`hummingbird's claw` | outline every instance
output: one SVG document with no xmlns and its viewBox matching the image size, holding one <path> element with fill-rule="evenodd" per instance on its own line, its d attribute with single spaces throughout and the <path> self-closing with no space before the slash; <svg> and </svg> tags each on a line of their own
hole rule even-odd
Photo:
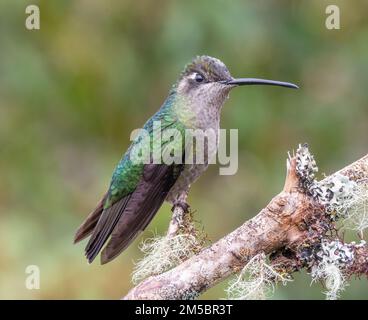
<svg viewBox="0 0 368 320">
<path fill-rule="evenodd" d="M 184 213 L 189 213 L 190 206 L 189 205 L 189 204 L 183 201 L 178 200 L 173 203 L 173 206 L 171 210 L 173 212 L 175 208 L 176 207 L 180 207 L 182 209 Z"/>
</svg>

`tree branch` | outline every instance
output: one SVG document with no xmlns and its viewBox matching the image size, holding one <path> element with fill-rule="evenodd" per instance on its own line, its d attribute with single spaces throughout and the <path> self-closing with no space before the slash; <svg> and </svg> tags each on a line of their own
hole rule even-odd
<svg viewBox="0 0 368 320">
<path fill-rule="evenodd" d="M 336 179 L 340 181 L 342 176 L 348 177 L 348 181 L 359 183 L 368 180 L 368 155 L 323 180 L 317 184 L 314 180 L 315 163 L 306 146 L 298 148 L 297 155 L 288 159 L 287 164 L 287 174 L 283 190 L 257 215 L 229 234 L 210 246 L 202 250 L 174 268 L 162 274 L 152 276 L 143 281 L 129 292 L 123 299 L 193 299 L 214 285 L 242 269 L 250 259 L 260 253 L 270 254 L 279 265 L 280 260 L 284 262 L 283 266 L 290 272 L 296 271 L 305 266 L 305 261 L 300 262 L 300 255 L 306 246 L 311 247 L 321 242 L 321 237 L 326 237 L 334 229 L 334 223 L 326 212 L 330 204 L 326 199 L 332 197 L 337 201 L 332 188 L 324 189 L 324 185 Z M 356 267 L 349 265 L 350 270 L 362 273 L 368 273 L 368 248 L 363 246 L 355 250 Z M 168 234 L 178 231 L 177 223 L 174 216 Z M 286 251 L 293 258 L 287 259 L 283 256 Z"/>
</svg>

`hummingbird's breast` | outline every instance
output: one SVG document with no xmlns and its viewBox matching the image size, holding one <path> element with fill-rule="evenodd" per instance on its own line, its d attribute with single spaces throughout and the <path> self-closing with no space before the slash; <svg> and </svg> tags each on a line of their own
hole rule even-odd
<svg viewBox="0 0 368 320">
<path fill-rule="evenodd" d="M 186 150 L 186 162 L 189 158 L 191 163 L 185 163 L 184 168 L 173 187 L 171 189 L 166 200 L 172 203 L 176 202 L 177 200 L 184 201 L 191 185 L 193 183 L 199 178 L 208 167 L 209 163 L 216 155 L 218 147 L 219 120 L 219 114 L 212 112 L 200 112 L 196 114 L 195 119 L 190 119 L 191 121 L 190 125 L 187 125 L 187 130 L 193 130 L 191 134 L 187 134 L 186 138 L 194 139 L 189 142 L 195 141 L 188 150 Z M 196 138 L 203 134 L 203 138 Z M 186 145 L 189 141 L 185 141 Z"/>
<path fill-rule="evenodd" d="M 203 132 L 204 136 L 209 138 L 203 140 L 203 145 L 199 147 L 203 153 L 203 157 L 199 157 L 195 154 L 193 163 L 186 163 L 182 172 L 174 185 L 171 189 L 166 200 L 172 203 L 178 200 L 185 200 L 188 191 L 192 183 L 196 181 L 208 167 L 209 163 L 216 155 L 218 147 L 218 137 L 220 125 L 220 112 L 223 105 L 228 96 L 228 92 L 218 92 L 215 94 L 207 88 L 189 96 L 181 96 L 176 106 L 176 113 L 179 121 L 183 123 L 187 129 L 190 129 Z"/>
</svg>

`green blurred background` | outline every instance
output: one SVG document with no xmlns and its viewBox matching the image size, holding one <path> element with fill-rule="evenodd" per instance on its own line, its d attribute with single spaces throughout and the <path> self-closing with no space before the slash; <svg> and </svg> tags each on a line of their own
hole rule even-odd
<svg viewBox="0 0 368 320">
<path fill-rule="evenodd" d="M 24 1 L 1 0 L 0 7 L 0 298 L 63 299 L 116 299 L 125 294 L 132 285 L 130 279 L 134 261 L 142 257 L 137 245 L 154 231 L 164 233 L 170 217 L 170 207 L 166 203 L 144 234 L 117 259 L 101 267 L 97 261 L 89 266 L 83 256 L 84 243 L 74 246 L 72 241 L 75 230 L 106 190 L 113 168 L 128 145 L 130 132 L 139 127 L 157 110 L 184 65 L 197 54 L 208 54 L 219 58 L 225 62 L 234 76 L 262 77 L 299 83 L 301 89 L 297 91 L 268 87 L 251 87 L 235 90 L 223 110 L 222 128 L 239 128 L 239 170 L 235 176 L 219 176 L 215 165 L 193 186 L 189 201 L 213 242 L 257 213 L 283 187 L 286 153 L 302 142 L 309 142 L 322 172 L 332 172 L 367 153 L 368 111 L 368 40 L 368 1 L 333 0 L 273 1 L 198 0 L 172 1 L 158 0 L 130 1 L 66 0 Z M 297 274 L 294 282 L 285 287 L 279 287 L 273 297 L 279 299 L 324 298 L 321 284 L 310 285 L 310 277 L 306 274 Z M 29 4 L 39 4 L 41 12 L 41 30 L 31 31 L 25 29 L 25 7 Z M 41 289 L 30 291 L 25 288 L 25 267 L 30 264 L 39 266 L 41 271 Z M 325 29 L 325 9 L 328 4 L 339 5 L 341 13 L 341 30 Z M 368 298 L 368 284 L 366 279 L 353 281 L 343 294 L 343 299 Z M 224 298 L 225 282 L 208 291 L 200 298 Z"/>
</svg>

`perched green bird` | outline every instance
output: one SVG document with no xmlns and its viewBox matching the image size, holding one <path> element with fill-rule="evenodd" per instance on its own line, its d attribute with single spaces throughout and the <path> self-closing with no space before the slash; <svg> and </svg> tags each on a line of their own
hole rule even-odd
<svg viewBox="0 0 368 320">
<path fill-rule="evenodd" d="M 186 66 L 176 82 L 172 87 L 166 100 L 156 114 L 146 122 L 143 128 L 150 138 L 150 143 L 143 145 L 145 141 L 144 136 L 139 133 L 116 167 L 108 190 L 93 212 L 92 211 L 76 232 L 75 243 L 89 236 L 90 238 L 85 249 L 85 254 L 89 262 L 92 262 L 102 249 L 101 258 L 101 264 L 109 262 L 120 254 L 150 222 L 165 200 L 174 205 L 179 205 L 187 209 L 186 199 L 190 186 L 208 167 L 208 159 L 216 154 L 220 119 L 220 111 L 232 88 L 243 85 L 272 85 L 293 88 L 299 88 L 295 85 L 290 83 L 268 80 L 249 78 L 234 79 L 223 62 L 215 58 L 207 56 L 199 56 Z M 204 163 L 185 163 L 186 143 L 184 139 L 175 144 L 171 144 L 166 141 L 155 141 L 154 134 L 154 122 L 159 122 L 162 135 L 169 130 L 174 129 L 184 137 L 186 129 L 212 129 L 215 133 L 216 144 L 207 148 Z M 170 164 L 152 161 L 152 155 L 157 143 L 162 147 L 161 153 L 168 152 L 164 148 L 169 145 L 181 154 L 181 159 Z M 131 156 L 134 150 L 142 150 L 149 149 L 149 163 L 134 161 Z M 110 237 L 109 242 L 104 246 Z"/>
</svg>

